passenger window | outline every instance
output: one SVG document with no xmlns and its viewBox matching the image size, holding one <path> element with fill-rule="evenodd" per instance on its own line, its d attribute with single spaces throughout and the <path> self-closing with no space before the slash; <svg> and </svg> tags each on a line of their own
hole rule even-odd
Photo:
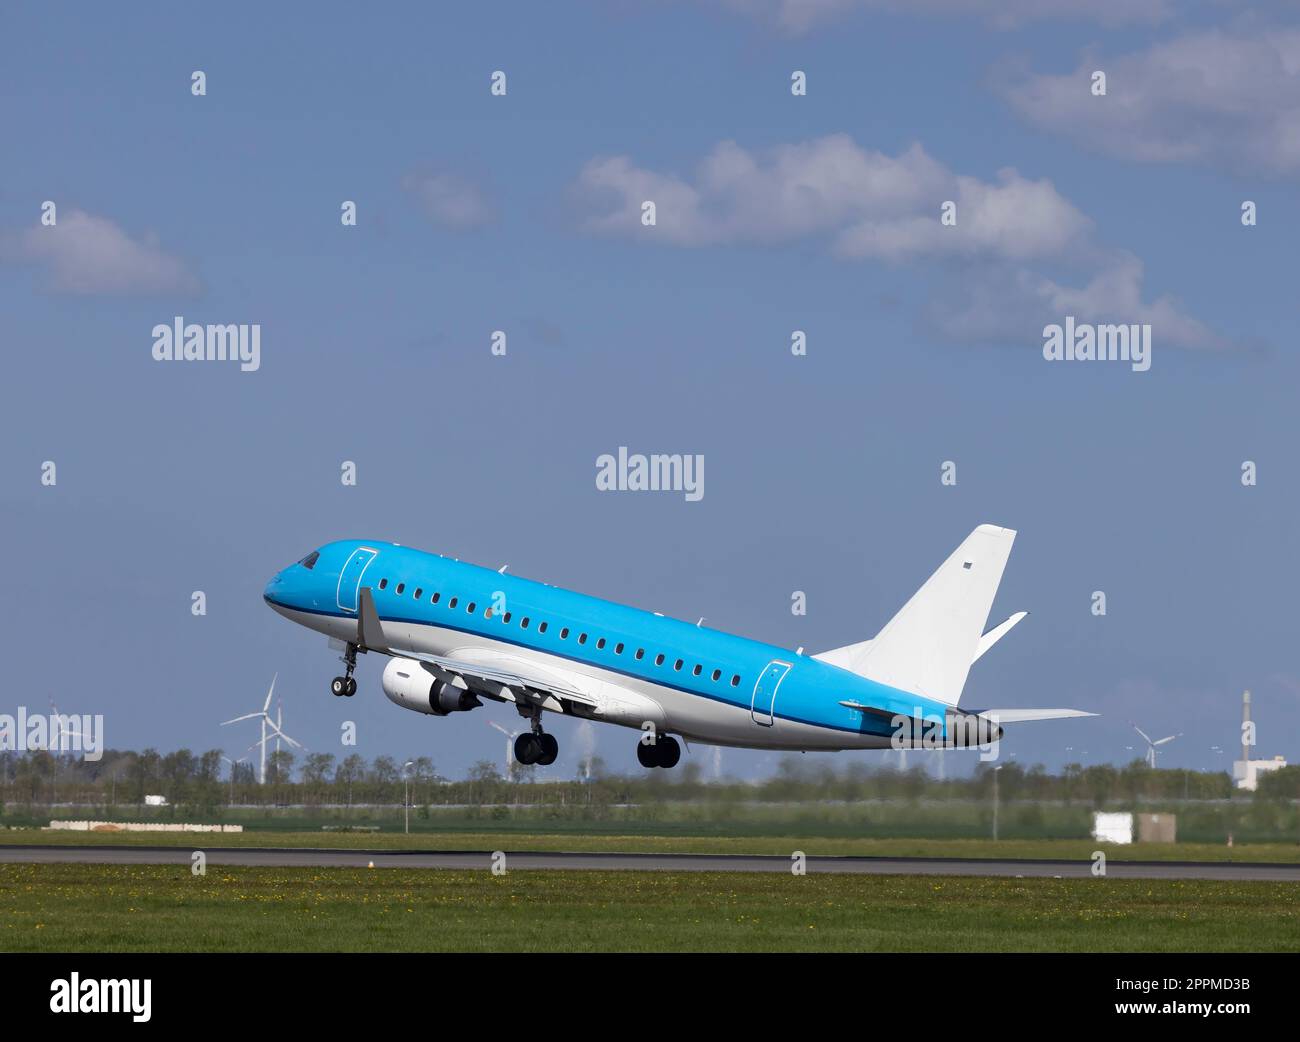
<svg viewBox="0 0 1300 1042">
<path fill-rule="evenodd" d="M 620 642 L 616 645 L 615 649 L 615 654 L 621 655 L 624 649 L 624 644 Z"/>
<path fill-rule="evenodd" d="M 386 589 L 388 581 L 387 578 L 382 578 L 379 583 L 379 589 L 382 590 Z"/>
<path fill-rule="evenodd" d="M 677 659 L 673 667 L 675 671 L 680 671 L 684 665 L 683 660 Z"/>
<path fill-rule="evenodd" d="M 597 640 L 597 649 L 603 649 L 606 643 L 606 639 L 602 637 Z"/>
<path fill-rule="evenodd" d="M 475 602 L 470 602 L 467 607 L 467 613 L 472 614 L 475 612 L 476 606 Z"/>
<path fill-rule="evenodd" d="M 545 633 L 547 629 L 547 623 L 544 621 L 539 624 L 538 633 Z"/>
<path fill-rule="evenodd" d="M 529 617 L 524 617 L 521 621 L 521 629 L 527 629 L 530 621 Z"/>
<path fill-rule="evenodd" d="M 560 639 L 567 639 L 570 630 L 566 627 L 561 629 L 560 635 Z"/>
<path fill-rule="evenodd" d="M 639 661 L 644 657 L 644 649 L 638 649 L 635 654 L 635 659 Z"/>
<path fill-rule="evenodd" d="M 665 656 L 661 653 L 656 656 L 655 663 L 656 666 L 660 666 L 664 663 Z"/>
<path fill-rule="evenodd" d="M 493 616 L 493 611 L 491 607 L 489 607 L 485 610 L 484 617 L 486 619 L 491 619 Z"/>
<path fill-rule="evenodd" d="M 458 598 L 453 596 L 448 603 L 448 608 L 453 609 L 457 606 Z"/>
<path fill-rule="evenodd" d="M 721 675 L 720 669 L 715 669 L 712 674 L 711 679 L 715 682 L 719 680 Z"/>
<path fill-rule="evenodd" d="M 695 664 L 693 671 L 693 675 L 698 676 L 701 674 L 702 668 L 700 664 Z"/>
<path fill-rule="evenodd" d="M 739 685 L 740 681 L 740 675 L 734 675 L 731 679 L 731 686 L 735 687 Z"/>
<path fill-rule="evenodd" d="M 404 591 L 405 585 L 404 583 L 398 583 L 395 591 L 397 595 L 401 595 Z"/>
<path fill-rule="evenodd" d="M 587 633 L 581 633 L 578 639 L 578 643 L 581 645 L 586 643 L 587 637 Z"/>
<path fill-rule="evenodd" d="M 511 620 L 512 616 L 512 612 L 506 611 L 503 616 L 503 623 L 508 624 Z"/>
<path fill-rule="evenodd" d="M 413 596 L 417 601 L 421 599 L 422 593 L 422 588 L 417 588 L 415 591 Z"/>
<path fill-rule="evenodd" d="M 431 599 L 431 604 L 437 604 L 440 599 L 440 592 L 434 592 Z"/>
</svg>

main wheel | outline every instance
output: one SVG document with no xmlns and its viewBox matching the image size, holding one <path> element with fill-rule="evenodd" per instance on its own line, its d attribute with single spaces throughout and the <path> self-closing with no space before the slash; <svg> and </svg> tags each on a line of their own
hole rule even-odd
<svg viewBox="0 0 1300 1042">
<path fill-rule="evenodd" d="M 516 737 L 514 745 L 514 757 L 517 762 L 523 765 L 532 765 L 538 761 L 542 753 L 541 744 L 538 737 L 529 732 L 521 734 Z"/>
<path fill-rule="evenodd" d="M 335 677 L 331 683 L 331 693 L 337 697 L 341 697 L 347 694 L 347 684 L 349 678 L 341 677 Z"/>
<path fill-rule="evenodd" d="M 661 736 L 658 741 L 658 766 L 665 768 L 672 768 L 679 762 L 681 751 L 680 746 L 676 739 L 668 736 Z"/>
<path fill-rule="evenodd" d="M 637 758 L 640 765 L 646 768 L 652 768 L 659 765 L 657 744 L 648 744 L 639 741 L 637 744 Z"/>
<path fill-rule="evenodd" d="M 548 766 L 554 763 L 558 755 L 558 742 L 554 735 L 544 733 L 537 736 L 540 744 L 540 753 L 536 761 L 539 765 Z"/>
</svg>

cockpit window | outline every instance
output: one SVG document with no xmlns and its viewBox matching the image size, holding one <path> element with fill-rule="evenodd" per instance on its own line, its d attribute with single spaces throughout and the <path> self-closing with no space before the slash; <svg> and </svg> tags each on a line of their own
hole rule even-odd
<svg viewBox="0 0 1300 1042">
<path fill-rule="evenodd" d="M 313 551 L 299 562 L 302 566 L 308 569 L 312 569 L 320 556 L 319 551 Z"/>
</svg>

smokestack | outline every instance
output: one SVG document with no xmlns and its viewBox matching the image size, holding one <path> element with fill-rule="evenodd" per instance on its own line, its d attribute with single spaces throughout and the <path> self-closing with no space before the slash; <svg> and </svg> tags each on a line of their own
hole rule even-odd
<svg viewBox="0 0 1300 1042">
<path fill-rule="evenodd" d="M 1242 724 L 1242 762 L 1249 761 L 1251 757 L 1251 751 L 1248 736 L 1250 730 L 1249 726 L 1251 718 L 1251 694 L 1249 690 L 1244 690 L 1243 695 Z"/>
</svg>

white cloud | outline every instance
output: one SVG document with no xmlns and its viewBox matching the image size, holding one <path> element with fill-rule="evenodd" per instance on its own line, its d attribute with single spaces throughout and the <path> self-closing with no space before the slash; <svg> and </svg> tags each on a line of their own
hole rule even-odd
<svg viewBox="0 0 1300 1042">
<path fill-rule="evenodd" d="M 83 294 L 190 293 L 199 290 L 199 282 L 183 261 L 165 252 L 153 232 L 135 240 L 111 220 L 74 209 L 59 212 L 54 226 L 35 225 L 6 242 L 4 252 L 12 261 L 47 268 L 51 288 L 65 292 Z"/>
<path fill-rule="evenodd" d="M 1057 192 L 1048 180 L 1028 181 L 1009 168 L 999 171 L 997 184 L 965 176 L 955 176 L 945 188 L 946 197 L 956 204 L 957 226 L 945 227 L 936 219 L 932 200 L 925 211 L 908 216 L 870 217 L 844 230 L 838 237 L 837 248 L 842 255 L 899 261 L 946 256 L 995 258 L 1016 261 L 1058 256 L 1074 246 L 1084 249 L 1093 223 Z"/>
<path fill-rule="evenodd" d="M 491 223 L 495 215 L 486 193 L 472 181 L 453 173 L 425 171 L 407 174 L 402 178 L 401 187 L 413 195 L 426 215 L 436 223 L 457 230 L 467 230 Z"/>
<path fill-rule="evenodd" d="M 845 134 L 775 148 L 760 157 L 727 140 L 706 155 L 692 181 L 636 167 L 626 156 L 591 160 L 578 176 L 583 196 L 600 209 L 585 222 L 589 230 L 614 234 L 636 234 L 677 245 L 694 246 L 733 243 L 780 243 L 806 237 L 826 237 L 834 251 L 842 256 L 901 261 L 944 255 L 1020 259 L 1057 254 L 1085 235 L 1091 223 L 1046 181 L 1028 181 L 1009 168 L 1000 172 L 996 183 L 955 175 L 916 144 L 896 157 L 860 148 Z M 939 221 L 940 205 L 949 199 L 957 204 L 957 226 L 944 228 Z M 641 206 L 648 199 L 656 204 L 656 225 L 650 230 L 640 225 Z"/>
<path fill-rule="evenodd" d="M 1051 20 L 1070 20 L 1108 25 L 1147 24 L 1161 21 L 1170 14 L 1170 3 L 1166 0 L 720 0 L 725 7 L 770 23 L 789 33 L 799 34 L 859 11 L 889 14 L 976 18 L 1000 29 L 1013 29 L 1032 22 Z"/>
<path fill-rule="evenodd" d="M 1142 299 L 1144 268 L 1142 262 L 1127 251 L 1114 251 L 1102 259 L 1098 268 L 1082 286 L 1072 287 L 1024 268 L 969 271 L 950 295 L 936 294 L 930 301 L 929 318 L 936 328 L 951 339 L 986 342 L 1023 340 L 1026 329 L 1039 329 L 1048 323 L 1059 323 L 1067 314 L 1085 322 L 1113 322 L 1149 324 L 1159 343 L 1192 350 L 1225 351 L 1238 346 L 1184 311 L 1178 301 L 1166 295 L 1147 302 Z"/>
<path fill-rule="evenodd" d="M 1036 127 L 1066 135 L 1102 152 L 1146 162 L 1196 162 L 1250 171 L 1263 169 L 1278 175 L 1300 170 L 1300 30 L 1262 31 L 1254 35 L 1214 30 L 1187 34 L 1140 51 L 1113 58 L 1085 57 L 1073 72 L 1062 75 L 1010 75 L 1000 90 L 1015 111 Z M 1107 96 L 1095 98 L 1088 89 L 1093 70 L 1107 72 Z"/>
<path fill-rule="evenodd" d="M 817 238 L 840 259 L 909 263 L 944 262 L 958 288 L 933 297 L 930 310 L 933 324 L 945 334 L 961 340 L 1023 339 L 1068 313 L 1083 321 L 1150 323 L 1162 343 L 1196 349 L 1222 349 L 1231 345 L 1167 297 L 1143 300 L 1144 267 L 1137 256 L 1097 243 L 1093 222 L 1045 180 L 1030 180 L 1007 168 L 990 181 L 954 173 L 915 144 L 895 157 L 861 148 L 844 134 L 751 153 L 731 140 L 715 145 L 690 178 L 640 168 L 625 156 L 592 159 L 578 175 L 578 193 L 589 212 L 584 227 L 593 232 L 688 248 L 718 245 L 773 245 Z M 957 226 L 943 226 L 940 206 L 949 199 L 957 204 Z M 643 227 L 640 208 L 647 199 L 656 204 L 656 225 Z M 1041 269 L 1072 271 L 1083 282 L 1071 286 Z"/>
</svg>

